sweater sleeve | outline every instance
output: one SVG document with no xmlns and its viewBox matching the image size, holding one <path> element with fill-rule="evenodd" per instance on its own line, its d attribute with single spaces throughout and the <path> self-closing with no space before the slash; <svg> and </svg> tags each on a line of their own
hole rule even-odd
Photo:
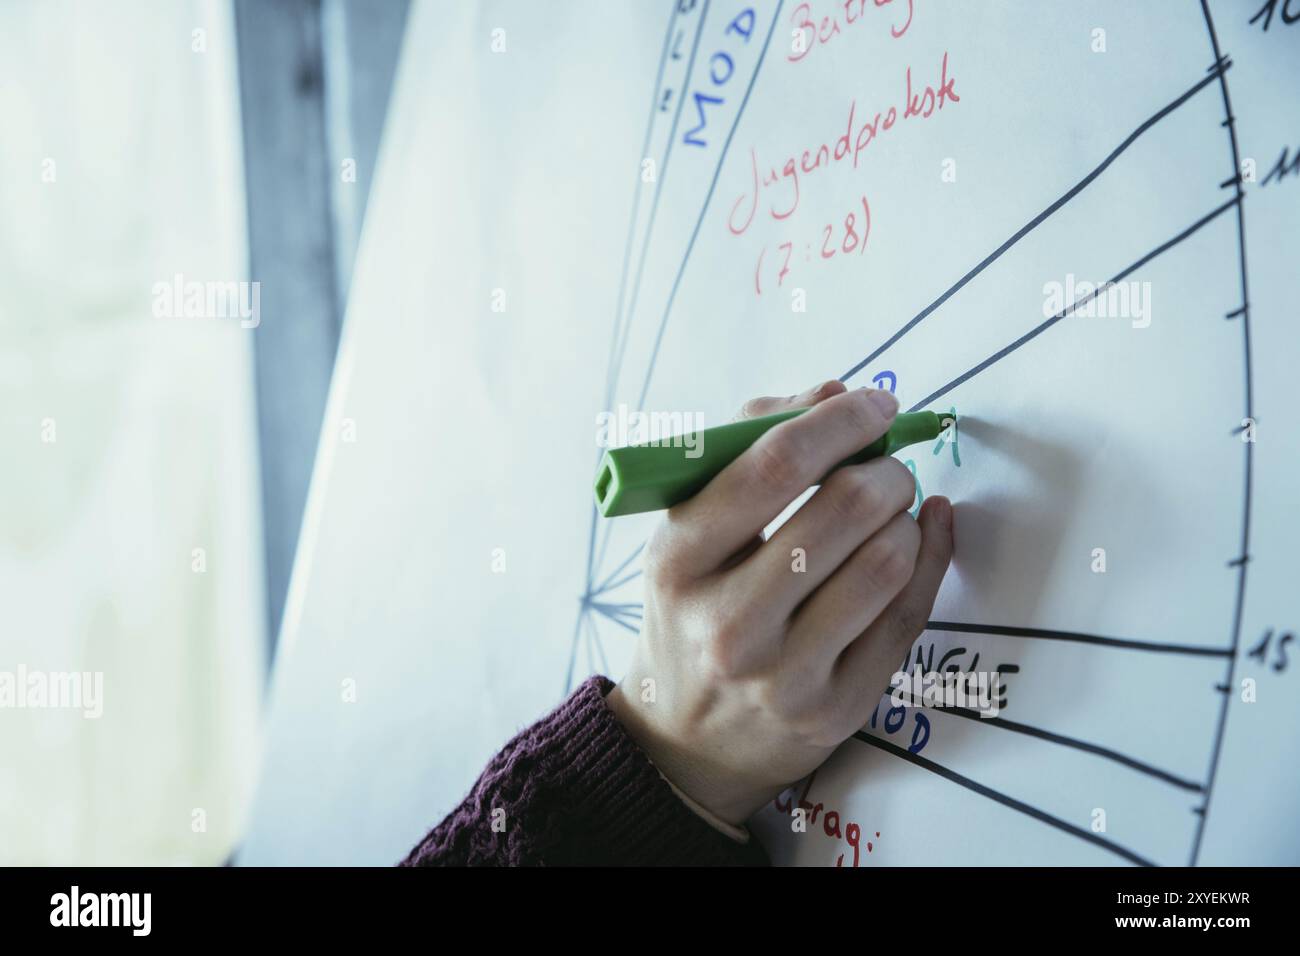
<svg viewBox="0 0 1300 956">
<path fill-rule="evenodd" d="M 751 836 L 745 843 L 725 835 L 687 806 L 624 729 L 604 700 L 613 683 L 603 677 L 592 677 L 550 714 L 516 736 L 491 760 L 466 798 L 410 852 L 400 866 L 532 865 L 765 865 L 768 857 Z"/>
</svg>

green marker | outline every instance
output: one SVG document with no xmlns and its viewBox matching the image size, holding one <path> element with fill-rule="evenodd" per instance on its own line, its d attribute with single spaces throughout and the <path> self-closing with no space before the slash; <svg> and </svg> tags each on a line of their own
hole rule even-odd
<svg viewBox="0 0 1300 956">
<path fill-rule="evenodd" d="M 693 496 L 772 427 L 806 412 L 805 407 L 731 423 L 649 444 L 606 450 L 600 464 L 594 486 L 597 508 L 607 517 L 666 509 Z M 893 453 L 917 442 L 935 439 L 957 420 L 954 415 L 923 411 L 898 414 L 887 433 L 835 467 L 857 464 Z"/>
</svg>

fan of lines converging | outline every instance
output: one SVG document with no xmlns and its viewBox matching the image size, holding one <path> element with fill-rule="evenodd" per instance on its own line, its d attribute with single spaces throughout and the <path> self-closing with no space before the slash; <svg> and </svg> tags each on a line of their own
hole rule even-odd
<svg viewBox="0 0 1300 956">
<path fill-rule="evenodd" d="M 1244 473 L 1239 552 L 1224 557 L 1236 590 L 1231 632 L 1213 645 L 1190 645 L 1054 630 L 954 621 L 929 621 L 928 631 L 1095 647 L 1109 652 L 1154 654 L 1219 663 L 1223 674 L 1217 685 L 1216 720 L 1207 773 L 1195 778 L 1156 766 L 1129 753 L 1001 717 L 975 720 L 987 732 L 1010 733 L 1105 760 L 1171 789 L 1192 795 L 1194 817 L 1186 859 L 1155 860 L 1137 850 L 986 785 L 865 729 L 854 738 L 1133 864 L 1196 863 L 1215 782 L 1239 646 L 1250 539 L 1252 442 L 1241 442 Z M 1150 131 L 1200 96 L 1216 96 L 1222 103 L 1225 179 L 1212 185 L 1228 195 L 1112 275 L 1117 284 L 1224 215 L 1236 217 L 1234 270 L 1239 274 L 1240 301 L 1222 317 L 1237 324 L 1242 336 L 1245 418 L 1253 420 L 1250 353 L 1250 310 L 1247 284 L 1241 163 L 1227 77 L 1232 62 L 1221 50 L 1206 0 L 1199 0 L 1212 61 L 1203 76 L 1192 79 L 1184 93 L 1160 107 L 1114 146 L 1087 174 L 1017 230 L 840 377 L 847 382 L 874 364 L 977 277 L 1095 182 Z M 661 193 L 668 176 L 685 97 L 679 97 L 675 112 L 662 109 L 665 71 L 678 59 L 690 77 L 709 6 L 707 0 L 698 6 L 674 3 L 661 53 L 641 156 L 650 156 L 653 143 L 662 142 L 657 183 L 651 192 L 638 181 L 625 247 L 604 397 L 606 409 L 613 405 Z M 608 668 L 601 632 L 631 637 L 640 631 L 641 601 L 617 596 L 640 577 L 638 562 L 644 543 L 610 556 L 611 522 L 600 522 L 593 504 L 585 576 L 565 678 L 566 691 L 572 687 L 581 654 L 591 671 Z M 712 170 L 712 176 L 658 320 L 636 407 L 644 405 L 668 319 L 734 134 L 743 117 L 783 6 L 778 0 L 738 108 Z M 930 406 L 1075 314 L 1104 289 L 1100 285 L 912 404 L 912 410 Z M 975 712 L 957 710 L 956 717 L 976 718 Z M 649 192 L 649 209 L 642 208 L 644 193 Z"/>
</svg>

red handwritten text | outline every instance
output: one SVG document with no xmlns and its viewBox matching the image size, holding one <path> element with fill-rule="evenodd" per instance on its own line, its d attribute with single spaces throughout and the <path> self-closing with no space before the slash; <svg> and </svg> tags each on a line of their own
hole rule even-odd
<svg viewBox="0 0 1300 956">
<path fill-rule="evenodd" d="M 817 258 L 821 260 L 833 259 L 837 253 L 849 254 L 855 252 L 861 254 L 865 251 L 871 228 L 871 214 L 867 199 L 864 195 L 860 200 L 861 217 L 856 210 L 847 212 L 840 224 L 834 223 L 823 225 L 817 251 Z M 778 287 L 782 285 L 791 268 L 791 260 L 796 253 L 794 241 L 779 243 L 774 260 L 768 260 L 768 264 L 775 273 Z M 765 246 L 760 252 L 755 272 L 755 290 L 758 295 L 763 295 L 763 279 L 767 250 Z M 814 245 L 810 242 L 805 245 L 803 257 L 806 262 L 813 261 Z"/>
<path fill-rule="evenodd" d="M 856 99 L 850 102 L 845 132 L 832 144 L 824 142 L 787 158 L 780 168 L 767 167 L 768 172 L 759 173 L 762 167 L 756 149 L 751 148 L 751 186 L 734 201 L 728 220 L 728 228 L 733 235 L 743 234 L 753 222 L 759 206 L 760 195 L 771 188 L 773 195 L 767 202 L 768 213 L 777 221 L 789 218 L 800 205 L 801 175 L 807 176 L 822 168 L 849 160 L 851 168 L 857 169 L 862 152 L 881 134 L 893 128 L 899 120 L 899 108 L 894 106 L 859 120 Z M 950 102 L 961 102 L 955 88 L 955 78 L 947 75 L 948 54 L 944 52 L 938 89 L 932 86 L 914 87 L 911 67 L 905 73 L 901 119 L 917 118 L 927 119 Z"/>
<path fill-rule="evenodd" d="M 815 20 L 811 3 L 806 2 L 798 5 L 792 12 L 790 20 L 794 27 L 795 40 L 792 53 L 786 55 L 789 62 L 799 62 L 806 58 L 815 46 L 824 45 L 840 34 L 841 30 L 839 16 L 824 15 L 818 24 Z M 843 10 L 845 26 L 850 26 L 864 19 L 868 0 L 842 0 L 841 5 Z M 891 25 L 891 35 L 895 38 L 901 38 L 913 20 L 913 0 L 903 0 L 907 8 L 906 20 L 900 25 Z M 889 6 L 894 0 L 870 0 L 876 8 Z"/>
<path fill-rule="evenodd" d="M 835 866 L 840 867 L 846 866 L 859 867 L 863 852 L 871 853 L 875 844 L 869 839 L 864 846 L 861 837 L 862 830 L 858 823 L 851 821 L 843 822 L 839 810 L 827 808 L 820 802 L 813 804 L 807 798 L 816 775 L 815 771 L 806 781 L 796 804 L 793 792 L 787 801 L 778 796 L 774 801 L 773 806 L 779 813 L 788 815 L 793 813 L 796 807 L 804 812 L 806 823 L 811 832 L 816 832 L 819 814 L 821 818 L 821 831 L 826 837 L 844 841 L 852 852 L 850 858 L 847 850 L 838 855 Z M 874 831 L 875 840 L 880 838 L 880 831 Z"/>
</svg>

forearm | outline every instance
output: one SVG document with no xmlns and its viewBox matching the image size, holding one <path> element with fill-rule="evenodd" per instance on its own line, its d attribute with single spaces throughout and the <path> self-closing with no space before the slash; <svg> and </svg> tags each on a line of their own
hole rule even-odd
<svg viewBox="0 0 1300 956">
<path fill-rule="evenodd" d="M 612 685 L 605 678 L 592 678 L 552 713 L 516 736 L 492 759 L 465 800 L 420 842 L 400 865 L 406 866 L 473 865 L 742 865 L 765 864 L 768 858 L 755 841 L 741 842 L 717 830 L 687 806 L 623 728 L 604 700 Z"/>
</svg>

